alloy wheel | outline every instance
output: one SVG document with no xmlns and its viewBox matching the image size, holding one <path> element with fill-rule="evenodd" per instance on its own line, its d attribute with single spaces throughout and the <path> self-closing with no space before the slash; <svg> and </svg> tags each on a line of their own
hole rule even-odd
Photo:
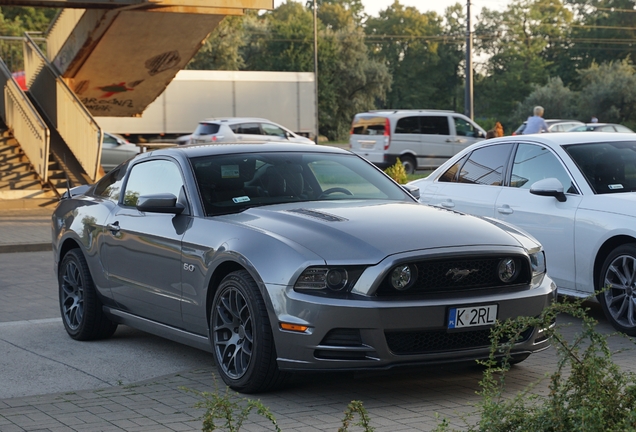
<svg viewBox="0 0 636 432">
<path fill-rule="evenodd" d="M 62 314 L 66 323 L 70 329 L 75 330 L 81 325 L 84 314 L 84 289 L 79 267 L 74 261 L 69 261 L 66 265 L 62 279 L 62 296 L 61 300 L 62 310 Z"/>
<path fill-rule="evenodd" d="M 613 319 L 619 324 L 625 327 L 632 328 L 636 327 L 636 258 L 630 255 L 620 255 L 613 259 L 611 263 L 607 268 L 604 279 L 604 286 L 600 288 L 606 288 L 603 294 L 607 309 Z"/>
</svg>

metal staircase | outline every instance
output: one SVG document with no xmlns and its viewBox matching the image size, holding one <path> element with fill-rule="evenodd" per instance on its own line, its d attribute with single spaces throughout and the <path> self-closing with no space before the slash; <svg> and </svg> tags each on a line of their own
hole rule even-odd
<svg viewBox="0 0 636 432">
<path fill-rule="evenodd" d="M 130 117 L 140 115 L 150 103 L 160 95 L 176 74 L 196 53 L 208 35 L 226 15 L 242 15 L 245 9 L 273 9 L 273 0 L 20 0 L 20 6 L 53 7 L 64 8 L 51 25 L 46 36 L 46 55 L 28 33 L 24 37 L 25 69 L 28 95 L 18 87 L 4 63 L 0 60 L 0 120 L 7 126 L 1 149 L 5 158 L 0 160 L 0 209 L 24 204 L 9 203 L 9 197 L 33 197 L 39 183 L 41 194 L 47 198 L 55 195 L 67 177 L 72 186 L 94 182 L 104 175 L 100 163 L 103 132 L 92 116 Z M 0 0 L 0 5 L 13 5 L 15 0 Z"/>
</svg>

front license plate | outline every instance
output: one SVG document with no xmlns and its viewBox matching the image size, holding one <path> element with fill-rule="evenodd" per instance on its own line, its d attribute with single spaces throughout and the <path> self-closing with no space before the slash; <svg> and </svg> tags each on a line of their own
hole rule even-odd
<svg viewBox="0 0 636 432">
<path fill-rule="evenodd" d="M 448 329 L 456 329 L 470 327 L 485 326 L 492 325 L 496 322 L 498 305 L 483 305 L 481 306 L 477 306 L 457 308 L 452 308 L 449 310 Z"/>
</svg>

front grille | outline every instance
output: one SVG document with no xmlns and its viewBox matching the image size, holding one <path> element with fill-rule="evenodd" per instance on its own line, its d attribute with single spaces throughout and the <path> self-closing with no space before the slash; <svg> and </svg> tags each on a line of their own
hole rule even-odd
<svg viewBox="0 0 636 432">
<path fill-rule="evenodd" d="M 424 354 L 489 347 L 491 345 L 490 336 L 490 329 L 458 332 L 448 332 L 443 329 L 442 330 L 426 331 L 397 331 L 385 332 L 386 341 L 389 348 L 395 355 L 407 355 Z M 532 335 L 534 328 L 530 328 L 523 332 L 520 339 L 517 343 L 525 341 Z"/>
<path fill-rule="evenodd" d="M 439 292 L 457 291 L 519 285 L 530 283 L 531 275 L 528 259 L 524 256 L 515 256 L 508 255 L 503 256 L 472 258 L 465 258 L 422 261 L 402 263 L 399 265 L 410 264 L 417 268 L 417 278 L 412 287 L 404 291 L 398 291 L 390 285 L 391 270 L 377 291 L 377 296 L 409 295 Z M 502 259 L 510 257 L 514 258 L 516 264 L 519 268 L 519 273 L 516 279 L 509 283 L 502 282 L 498 276 L 498 266 Z"/>
</svg>

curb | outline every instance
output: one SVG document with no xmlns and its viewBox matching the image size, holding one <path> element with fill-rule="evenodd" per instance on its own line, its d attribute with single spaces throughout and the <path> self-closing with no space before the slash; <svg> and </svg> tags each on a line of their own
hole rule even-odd
<svg viewBox="0 0 636 432">
<path fill-rule="evenodd" d="M 52 243 L 27 243 L 25 244 L 0 244 L 0 253 L 30 252 L 52 251 Z"/>
</svg>

